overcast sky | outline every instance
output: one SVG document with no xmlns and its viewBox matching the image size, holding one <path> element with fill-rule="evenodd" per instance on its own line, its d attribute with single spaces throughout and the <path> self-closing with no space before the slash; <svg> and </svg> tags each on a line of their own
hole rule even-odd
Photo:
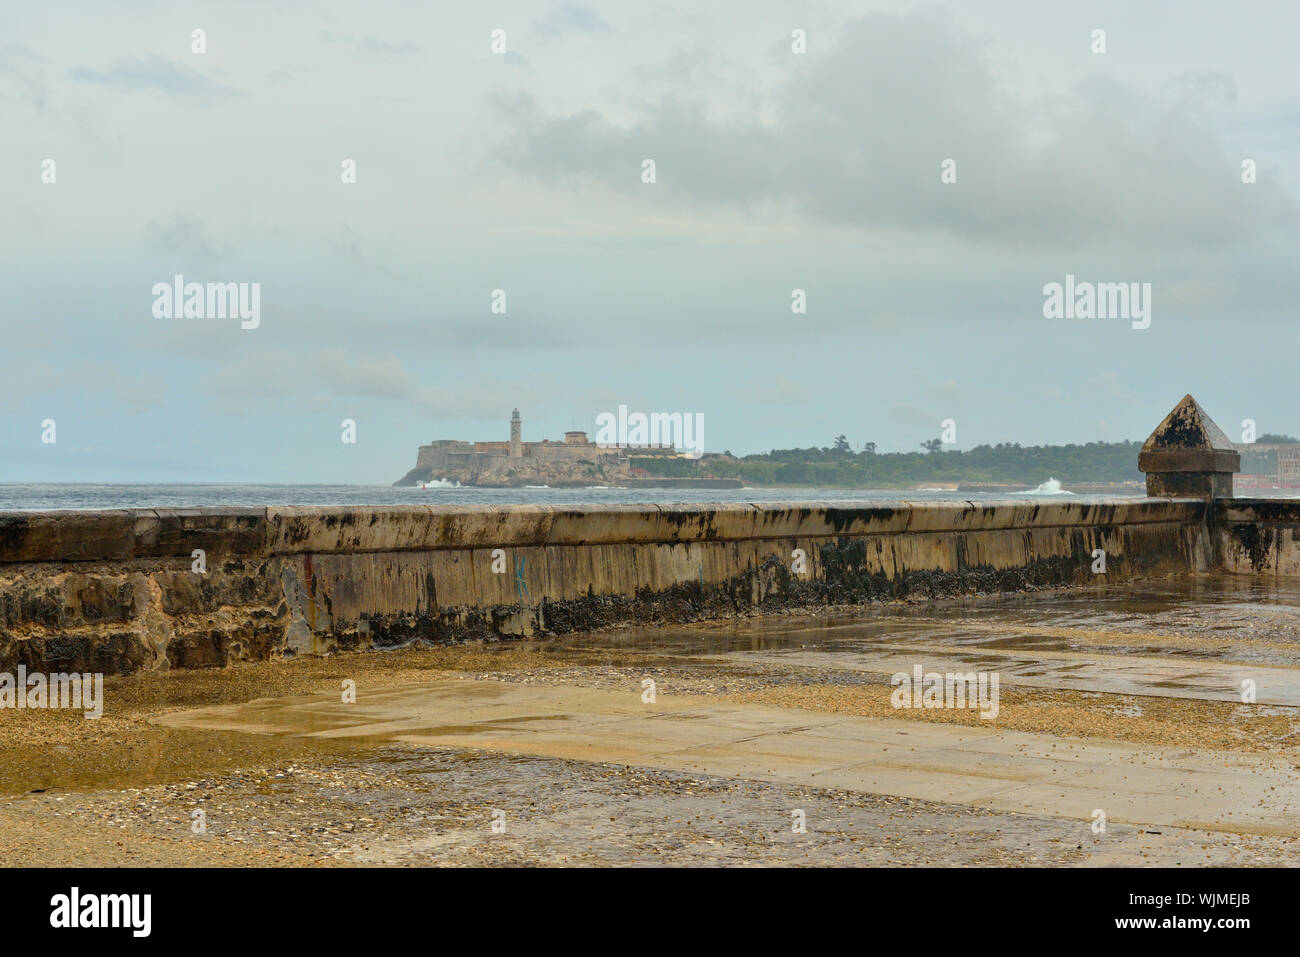
<svg viewBox="0 0 1300 957">
<path fill-rule="evenodd" d="M 1290 2 L 1041 3 L 683 2 L 677 3 L 181 2 L 51 3 L 0 5 L 0 481 L 246 481 L 391 483 L 414 465 L 416 446 L 435 438 L 506 439 L 511 408 L 521 408 L 525 440 L 556 438 L 612 410 L 703 413 L 705 449 L 740 453 L 849 439 L 909 451 L 955 418 L 958 448 L 1003 441 L 1037 444 L 1144 438 L 1184 393 L 1192 393 L 1233 439 L 1248 416 L 1264 431 L 1300 431 L 1296 288 L 1300 247 L 1300 7 Z M 154 317 L 152 286 L 180 274 L 188 281 L 261 283 L 261 326 L 242 330 L 237 320 Z M 1072 274 L 1080 281 L 1152 283 L 1151 327 L 1119 319 L 1045 319 L 1043 286 Z M 356 445 L 340 442 L 342 419 L 357 421 Z M 807 314 L 791 313 L 792 289 L 806 290 Z M 492 290 L 505 289 L 507 314 L 491 313 Z M 943 160 L 956 161 L 956 183 L 940 182 Z M 356 160 L 356 184 L 342 183 L 343 160 Z M 41 443 L 43 420 L 55 420 L 57 442 Z M 792 30 L 805 30 L 807 53 L 792 52 Z M 1256 183 L 1241 182 L 1244 159 L 1255 161 Z M 206 31 L 206 53 L 193 53 L 193 30 Z M 642 182 L 643 160 L 655 160 L 656 183 Z M 44 160 L 55 160 L 55 183 L 42 182 Z"/>
</svg>

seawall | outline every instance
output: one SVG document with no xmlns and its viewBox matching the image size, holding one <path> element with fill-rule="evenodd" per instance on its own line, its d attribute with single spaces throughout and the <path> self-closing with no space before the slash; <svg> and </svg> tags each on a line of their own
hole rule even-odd
<svg viewBox="0 0 1300 957">
<path fill-rule="evenodd" d="M 1273 499 L 1237 500 L 1215 501 L 1211 521 L 1219 568 L 1231 574 L 1263 577 L 1300 578 L 1300 500 Z"/>
<path fill-rule="evenodd" d="M 0 513 L 0 668 L 121 672 L 149 669 L 219 666 L 237 660 L 480 638 L 569 632 L 629 622 L 677 622 L 787 609 L 1139 580 L 1219 570 L 1240 574 L 1300 574 L 1300 502 L 1121 499 L 980 504 L 607 506 L 576 509 L 540 506 L 478 507 L 277 508 Z M 1093 572 L 1097 548 L 1106 551 L 1106 573 Z"/>
</svg>

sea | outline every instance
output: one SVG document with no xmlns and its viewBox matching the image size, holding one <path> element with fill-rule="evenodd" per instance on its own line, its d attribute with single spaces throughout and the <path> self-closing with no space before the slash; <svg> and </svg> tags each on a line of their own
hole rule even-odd
<svg viewBox="0 0 1300 957">
<path fill-rule="evenodd" d="M 480 488 L 441 483 L 420 487 L 302 484 L 0 484 L 0 511 L 78 509 L 173 508 L 224 506 L 374 506 L 419 504 L 440 505 L 505 505 L 528 504 L 564 506 L 711 503 L 894 503 L 910 501 L 1005 501 L 1009 499 L 1072 496 L 1053 478 L 1033 490 L 1019 493 L 957 491 L 934 488 L 908 489 L 861 489 L 801 487 L 720 489 L 633 489 L 596 486 L 585 488 Z M 1115 498 L 1109 495 L 1078 498 Z"/>
</svg>

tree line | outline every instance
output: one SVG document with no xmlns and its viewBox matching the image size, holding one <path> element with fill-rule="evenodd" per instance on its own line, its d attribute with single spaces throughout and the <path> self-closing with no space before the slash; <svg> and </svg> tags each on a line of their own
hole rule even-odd
<svg viewBox="0 0 1300 957">
<path fill-rule="evenodd" d="M 1141 443 L 1136 441 L 1034 446 L 1006 443 L 977 446 L 968 450 L 944 450 L 938 438 L 919 444 L 926 451 L 878 453 L 874 443 L 867 443 L 861 451 L 854 452 L 842 434 L 829 447 L 777 450 L 735 458 L 729 453 L 694 459 L 633 458 L 633 464 L 656 476 L 737 478 L 751 483 L 857 487 L 909 487 L 926 483 L 976 483 L 1037 485 L 1053 477 L 1067 483 L 1139 481 L 1144 477 L 1136 466 Z"/>
</svg>

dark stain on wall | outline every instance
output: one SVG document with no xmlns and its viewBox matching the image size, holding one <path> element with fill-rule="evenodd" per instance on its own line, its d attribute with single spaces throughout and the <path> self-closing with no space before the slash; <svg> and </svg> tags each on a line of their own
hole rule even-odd
<svg viewBox="0 0 1300 957">
<path fill-rule="evenodd" d="M 1230 527 L 1230 533 L 1238 552 L 1245 555 L 1253 571 L 1261 571 L 1267 566 L 1269 557 L 1274 548 L 1276 532 L 1273 528 L 1254 524 L 1237 524 Z"/>
<path fill-rule="evenodd" d="M 921 546 L 913 549 L 907 533 L 863 534 L 864 527 L 889 525 L 900 510 L 889 506 L 822 508 L 796 507 L 758 511 L 769 530 L 759 537 L 765 556 L 723 581 L 704 582 L 705 567 L 737 569 L 742 539 L 709 545 L 710 564 L 667 588 L 642 587 L 634 594 L 599 594 L 590 586 L 580 597 L 481 607 L 440 605 L 434 571 L 425 557 L 416 578 L 406 556 L 438 550 L 412 547 L 379 554 L 356 565 L 357 579 L 339 573 L 335 556 L 348 552 L 347 534 L 325 553 L 289 554 L 259 540 L 240 553 L 228 544 L 220 558 L 210 551 L 207 576 L 192 574 L 186 540 L 149 540 L 150 549 L 176 548 L 161 556 L 115 560 L 120 525 L 128 539 L 133 527 L 114 517 L 101 539 L 106 558 L 27 564 L 19 557 L 0 568 L 0 672 L 24 662 L 30 669 L 120 672 L 163 667 L 220 667 L 232 660 L 269 658 L 297 653 L 320 653 L 565 633 L 634 624 L 666 624 L 774 613 L 797 608 L 866 606 L 887 602 L 1026 591 L 1099 582 L 1090 570 L 1093 548 L 1106 546 L 1109 581 L 1190 571 L 1203 529 L 1177 512 L 1175 520 L 1032 530 L 992 528 L 971 532 L 922 531 Z M 276 517 L 267 532 L 272 543 L 299 545 L 324 527 L 374 524 L 373 516 Z M 1262 568 L 1279 533 L 1248 511 L 1229 524 L 1254 568 Z M 719 534 L 713 520 L 696 509 L 663 507 L 659 519 L 690 541 Z M 0 533 L 20 552 L 36 538 L 62 548 L 63 533 L 24 531 L 21 523 L 0 517 Z M 1260 516 L 1275 516 L 1272 526 L 1300 527 L 1300 504 L 1258 504 Z M 810 574 L 793 575 L 789 565 L 791 541 L 808 550 Z M 1085 505 L 1094 519 L 1132 515 L 1134 506 Z M 945 509 L 944 516 L 994 515 L 1004 504 Z M 457 515 L 432 515 L 428 520 L 446 527 L 446 540 L 459 542 Z M 638 550 L 630 552 L 630 580 L 666 580 L 637 572 Z M 477 591 L 467 586 L 456 600 L 473 602 Z M 803 535 L 786 539 L 784 529 L 803 525 Z M 828 526 L 842 530 L 832 539 L 820 537 Z M 905 568 L 910 559 L 929 567 Z"/>
</svg>

